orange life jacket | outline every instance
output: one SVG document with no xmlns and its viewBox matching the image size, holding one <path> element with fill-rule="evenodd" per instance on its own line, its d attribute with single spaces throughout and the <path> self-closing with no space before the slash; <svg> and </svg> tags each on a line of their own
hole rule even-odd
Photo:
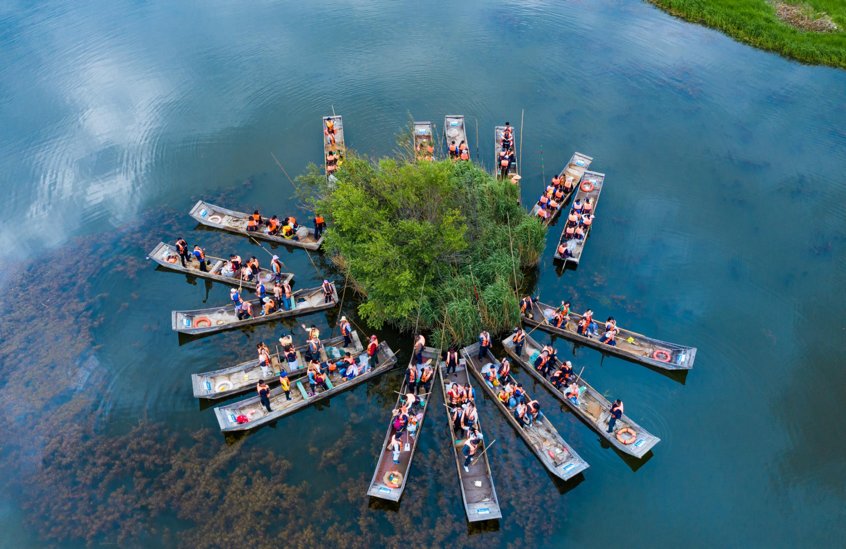
<svg viewBox="0 0 846 549">
<path fill-rule="evenodd" d="M 469 160 L 469 153 L 467 149 L 462 150 L 462 151 L 460 156 L 462 160 Z"/>
</svg>

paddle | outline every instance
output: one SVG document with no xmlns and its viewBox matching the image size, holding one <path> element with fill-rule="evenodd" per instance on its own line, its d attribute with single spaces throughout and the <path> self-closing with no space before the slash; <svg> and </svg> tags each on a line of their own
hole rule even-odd
<svg viewBox="0 0 846 549">
<path fill-rule="evenodd" d="M 470 466 L 474 465 L 484 454 L 487 450 L 491 446 L 496 442 L 495 438 L 488 446 L 484 448 L 482 452 L 477 456 L 473 458 L 470 464 Z"/>
</svg>

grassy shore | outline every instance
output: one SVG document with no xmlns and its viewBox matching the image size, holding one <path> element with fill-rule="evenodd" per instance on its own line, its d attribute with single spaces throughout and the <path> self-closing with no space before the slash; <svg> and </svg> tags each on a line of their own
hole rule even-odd
<svg viewBox="0 0 846 549">
<path fill-rule="evenodd" d="M 769 50 L 806 63 L 828 65 L 846 69 L 846 0 L 806 0 L 801 3 L 795 0 L 647 0 L 652 4 L 674 15 L 690 21 L 718 29 L 738 40 L 762 49 Z"/>
</svg>

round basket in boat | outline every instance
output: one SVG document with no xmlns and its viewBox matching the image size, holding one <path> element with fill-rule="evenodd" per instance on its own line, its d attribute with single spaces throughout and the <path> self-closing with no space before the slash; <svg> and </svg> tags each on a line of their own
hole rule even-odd
<svg viewBox="0 0 846 549">
<path fill-rule="evenodd" d="M 222 380 L 224 381 L 219 381 L 215 386 L 215 391 L 218 392 L 224 392 L 229 390 L 232 389 L 232 384 L 231 382 L 227 380 Z"/>
<path fill-rule="evenodd" d="M 398 471 L 390 471 L 385 474 L 383 478 L 383 482 L 388 486 L 392 488 L 397 488 L 401 486 L 403 478 L 403 474 Z"/>
<path fill-rule="evenodd" d="M 213 223 L 220 223 L 222 219 L 220 215 L 216 214 L 210 216 L 209 215 L 208 222 Z"/>
<path fill-rule="evenodd" d="M 446 132 L 448 137 L 451 138 L 456 138 L 460 136 L 461 132 L 459 127 L 449 127 Z"/>
</svg>

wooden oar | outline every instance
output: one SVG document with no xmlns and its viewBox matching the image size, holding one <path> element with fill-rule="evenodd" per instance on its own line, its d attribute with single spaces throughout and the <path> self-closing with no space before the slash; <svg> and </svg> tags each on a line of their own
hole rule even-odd
<svg viewBox="0 0 846 549">
<path fill-rule="evenodd" d="M 485 447 L 481 453 L 473 458 L 470 464 L 470 466 L 474 465 L 482 456 L 487 450 L 491 446 L 496 442 L 495 438 L 487 447 Z"/>
</svg>

